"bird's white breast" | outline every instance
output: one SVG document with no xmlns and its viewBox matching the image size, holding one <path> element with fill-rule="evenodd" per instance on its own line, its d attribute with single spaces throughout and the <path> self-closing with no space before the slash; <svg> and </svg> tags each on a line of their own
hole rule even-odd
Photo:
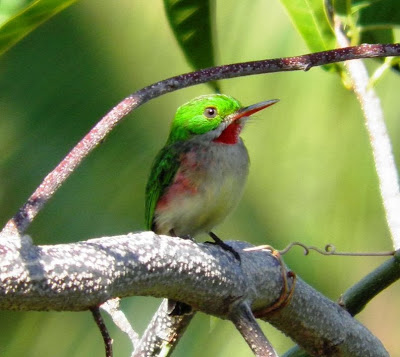
<svg viewBox="0 0 400 357">
<path fill-rule="evenodd" d="M 208 233 L 218 224 L 234 209 L 241 197 L 247 177 L 249 164 L 248 152 L 240 139 L 237 144 L 231 145 L 211 142 L 206 144 L 196 143 L 182 154 L 182 163 L 175 177 L 183 177 L 193 184 L 193 190 L 173 195 L 164 209 L 156 209 L 155 220 L 158 232 L 168 234 L 172 229 L 177 236 L 194 235 L 204 232 Z"/>
</svg>

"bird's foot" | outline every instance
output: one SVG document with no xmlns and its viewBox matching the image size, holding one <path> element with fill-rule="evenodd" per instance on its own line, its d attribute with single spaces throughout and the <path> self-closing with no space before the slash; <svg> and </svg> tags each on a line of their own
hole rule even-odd
<svg viewBox="0 0 400 357">
<path fill-rule="evenodd" d="M 173 316 L 181 316 L 183 315 L 192 313 L 192 307 L 182 302 L 176 301 L 177 300 L 168 299 L 168 304 L 167 311 L 168 315 Z"/>
<path fill-rule="evenodd" d="M 189 240 L 193 242 L 195 242 L 195 240 L 192 236 L 188 234 L 189 235 L 184 235 L 181 237 L 180 238 L 187 240 Z"/>
<path fill-rule="evenodd" d="M 180 237 L 179 238 L 192 241 L 193 242 L 195 242 L 194 238 L 189 234 L 185 234 L 187 235 L 184 235 Z M 175 233 L 174 229 L 172 229 L 169 231 L 169 235 L 173 237 L 177 237 L 179 236 Z"/>
<path fill-rule="evenodd" d="M 221 240 L 215 233 L 211 232 L 208 232 L 209 236 L 215 241 L 213 242 L 205 242 L 211 244 L 215 244 L 219 246 L 226 251 L 228 251 L 233 254 L 233 255 L 239 263 L 241 263 L 241 259 L 239 253 L 233 248 Z"/>
</svg>

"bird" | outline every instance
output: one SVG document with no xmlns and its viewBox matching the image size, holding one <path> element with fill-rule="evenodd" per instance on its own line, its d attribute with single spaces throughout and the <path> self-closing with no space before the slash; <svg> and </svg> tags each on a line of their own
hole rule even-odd
<svg viewBox="0 0 400 357">
<path fill-rule="evenodd" d="M 249 156 L 240 134 L 246 122 L 251 115 L 280 101 L 276 99 L 261 102 L 245 107 L 232 97 L 224 94 L 211 94 L 197 97 L 179 107 L 171 124 L 170 131 L 167 141 L 154 160 L 146 187 L 145 204 L 145 215 L 147 228 L 155 233 L 184 238 L 193 237 L 201 233 L 209 234 L 214 241 L 225 249 L 232 250 L 213 233 L 212 229 L 224 220 L 229 213 L 235 208 L 239 201 L 244 189 L 249 169 Z"/>
<path fill-rule="evenodd" d="M 169 136 L 164 146 L 155 157 L 146 187 L 145 202 L 145 218 L 147 228 L 158 234 L 190 239 L 201 233 L 207 233 L 220 247 L 231 252 L 240 263 L 240 255 L 211 231 L 215 226 L 222 222 L 238 203 L 244 189 L 249 169 L 249 156 L 240 134 L 246 122 L 251 115 L 278 102 L 274 99 L 243 107 L 239 101 L 230 96 L 222 94 L 211 94 L 197 97 L 179 107 L 171 124 Z M 183 315 L 191 312 L 191 307 L 183 302 L 168 299 L 168 314 L 173 315 Z"/>
</svg>

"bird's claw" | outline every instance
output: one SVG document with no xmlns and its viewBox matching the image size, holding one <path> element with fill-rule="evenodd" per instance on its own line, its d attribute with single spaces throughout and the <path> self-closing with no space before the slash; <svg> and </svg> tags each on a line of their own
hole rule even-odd
<svg viewBox="0 0 400 357">
<path fill-rule="evenodd" d="M 241 262 L 241 258 L 238 252 L 233 248 L 220 239 L 215 233 L 211 232 L 209 232 L 209 236 L 215 241 L 213 242 L 206 242 L 204 243 L 215 244 L 219 246 L 226 251 L 230 252 L 240 264 Z"/>
</svg>

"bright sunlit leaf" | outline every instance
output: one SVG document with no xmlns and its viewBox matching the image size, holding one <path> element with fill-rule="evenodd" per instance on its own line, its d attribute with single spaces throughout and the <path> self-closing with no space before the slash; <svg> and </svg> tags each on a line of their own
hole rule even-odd
<svg viewBox="0 0 400 357">
<path fill-rule="evenodd" d="M 312 52 L 322 51 L 335 48 L 335 37 L 332 29 L 325 12 L 323 0 L 281 0 L 297 30 L 302 36 L 307 45 Z"/>
<path fill-rule="evenodd" d="M 324 51 L 336 48 L 336 42 L 333 30 L 325 12 L 324 3 L 322 0 L 281 0 L 281 2 L 286 9 L 294 25 L 311 51 L 312 52 Z M 340 71 L 340 67 L 336 65 L 328 65 L 322 67 L 331 70 L 336 70 Z"/>
</svg>

